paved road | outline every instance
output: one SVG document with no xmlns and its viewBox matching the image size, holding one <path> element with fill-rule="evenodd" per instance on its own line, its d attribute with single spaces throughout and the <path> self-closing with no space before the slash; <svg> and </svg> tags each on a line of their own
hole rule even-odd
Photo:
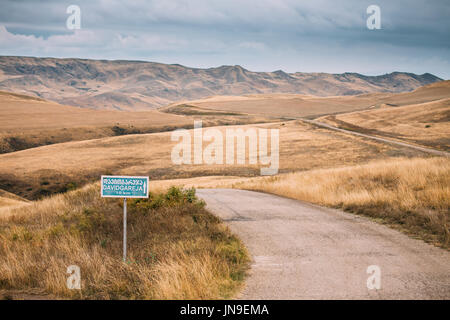
<svg viewBox="0 0 450 320">
<path fill-rule="evenodd" d="M 245 288 L 238 298 L 243 299 L 450 299 L 450 253 L 404 235 L 387 227 L 364 218 L 337 210 L 325 208 L 273 195 L 242 190 L 226 189 L 198 189 L 198 195 L 206 201 L 209 210 L 220 217 L 230 226 L 231 230 L 243 240 L 252 256 L 253 262 Z M 371 265 L 379 266 L 381 273 L 381 288 L 369 290 L 367 286 L 367 268 Z"/>
<path fill-rule="evenodd" d="M 374 136 L 365 134 L 336 127 L 331 125 L 314 120 L 299 119 L 307 123 L 315 125 L 320 127 L 329 129 L 337 131 L 354 135 L 363 137 L 382 142 L 401 146 L 410 148 L 427 153 L 442 156 L 450 157 L 450 152 L 441 151 L 429 148 L 414 145 L 407 143 L 389 139 Z"/>
</svg>

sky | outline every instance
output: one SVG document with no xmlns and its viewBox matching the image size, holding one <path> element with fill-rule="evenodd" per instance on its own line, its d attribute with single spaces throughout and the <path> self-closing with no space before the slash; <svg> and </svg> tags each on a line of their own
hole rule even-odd
<svg viewBox="0 0 450 320">
<path fill-rule="evenodd" d="M 208 68 L 224 65 L 239 65 L 252 71 L 323 72 L 333 73 L 354 72 L 370 75 L 377 75 L 398 71 L 422 74 L 427 72 L 450 80 L 450 0 L 350 0 L 346 1 L 326 0 L 145 0 L 118 1 L 114 0 L 65 1 L 61 0 L 38 1 L 22 0 L 9 1 L 0 0 L 0 55 L 73 58 L 140 60 L 184 65 L 190 67 Z M 70 5 L 77 5 L 80 9 L 80 29 L 69 30 L 65 24 L 70 15 L 66 11 Z M 366 21 L 372 15 L 367 13 L 369 5 L 377 5 L 380 9 L 380 29 L 368 29 Z"/>
</svg>

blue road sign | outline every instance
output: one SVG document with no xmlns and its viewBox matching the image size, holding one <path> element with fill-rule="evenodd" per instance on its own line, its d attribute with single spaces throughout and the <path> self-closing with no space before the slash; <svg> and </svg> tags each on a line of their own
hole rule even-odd
<svg viewBox="0 0 450 320">
<path fill-rule="evenodd" d="M 101 196 L 104 197 L 134 198 L 148 198 L 148 188 L 149 178 L 140 176 L 136 177 L 130 176 L 101 176 Z"/>
</svg>

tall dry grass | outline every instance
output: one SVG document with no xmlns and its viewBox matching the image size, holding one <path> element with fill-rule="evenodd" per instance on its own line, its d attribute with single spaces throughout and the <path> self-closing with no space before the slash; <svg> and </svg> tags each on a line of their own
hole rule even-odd
<svg viewBox="0 0 450 320">
<path fill-rule="evenodd" d="M 193 190 L 185 191 L 175 188 L 163 193 L 152 193 L 149 200 L 129 201 L 128 210 L 128 263 L 122 262 L 122 200 L 100 198 L 98 183 L 84 188 L 14 209 L 0 218 L 0 292 L 7 296 L 20 298 L 24 294 L 31 293 L 55 298 L 90 299 L 213 299 L 230 297 L 240 287 L 247 265 L 247 254 L 241 242 L 215 217 L 207 212 L 196 198 Z M 69 265 L 78 265 L 81 270 L 82 290 L 69 290 L 66 285 L 68 275 L 65 271 Z"/>
<path fill-rule="evenodd" d="M 449 247 L 450 235 L 449 231 L 450 221 L 450 160 L 446 158 L 421 158 L 409 159 L 401 158 L 373 162 L 363 165 L 350 166 L 333 169 L 324 169 L 293 173 L 281 176 L 249 180 L 234 184 L 232 187 L 267 192 L 331 207 L 341 208 L 347 211 L 376 218 L 408 233 L 447 248 Z"/>
</svg>

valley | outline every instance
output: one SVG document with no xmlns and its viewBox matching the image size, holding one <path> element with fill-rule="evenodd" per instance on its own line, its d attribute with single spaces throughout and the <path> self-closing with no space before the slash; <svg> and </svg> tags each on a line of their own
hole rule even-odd
<svg viewBox="0 0 450 320">
<path fill-rule="evenodd" d="M 0 288 L 0 295 L 16 298 L 41 296 L 81 299 L 64 287 L 61 278 L 53 279 L 49 275 L 68 263 L 66 254 L 73 251 L 69 245 L 76 245 L 76 254 L 88 274 L 88 298 L 103 299 L 129 298 L 160 299 L 182 298 L 211 299 L 234 297 L 241 292 L 248 268 L 257 268 L 259 259 L 255 254 L 261 249 L 240 228 L 247 230 L 247 219 L 234 224 L 220 205 L 221 201 L 228 206 L 230 191 L 246 199 L 252 194 L 230 189 L 252 190 L 281 196 L 255 194 L 251 199 L 268 199 L 290 207 L 286 216 L 277 208 L 273 212 L 280 217 L 280 225 L 301 215 L 310 220 L 309 214 L 320 215 L 323 223 L 339 224 L 341 232 L 326 236 L 331 243 L 345 234 L 345 230 L 362 225 L 358 217 L 367 219 L 363 226 L 376 233 L 360 234 L 362 242 L 351 242 L 364 257 L 364 242 L 378 237 L 387 243 L 398 238 L 403 246 L 392 249 L 396 256 L 417 259 L 400 252 L 405 247 L 412 248 L 417 246 L 411 238 L 422 239 L 421 250 L 426 253 L 432 244 L 433 257 L 442 267 L 447 259 L 439 253 L 448 251 L 450 161 L 444 152 L 449 150 L 450 81 L 435 82 L 428 76 L 409 81 L 399 89 L 380 87 L 385 78 L 376 87 L 357 81 L 350 85 L 355 91 L 346 91 L 337 83 L 332 91 L 310 89 L 292 94 L 290 87 L 282 87 L 282 78 L 289 76 L 279 72 L 265 75 L 279 84 L 271 89 L 245 89 L 243 79 L 256 76 L 236 67 L 232 73 L 225 70 L 226 77 L 235 77 L 229 91 L 189 94 L 157 100 L 122 100 L 120 107 L 107 98 L 102 105 L 96 93 L 86 89 L 87 94 L 75 100 L 63 93 L 45 89 L 49 82 L 40 82 L 38 97 L 20 85 L 14 87 L 14 92 L 0 91 L 0 236 L 12 249 L 0 249 L 0 256 L 5 258 L 0 266 L 10 289 Z M 261 169 L 268 166 L 251 160 L 249 151 L 245 152 L 243 162 L 208 163 L 204 161 L 173 162 L 172 152 L 177 145 L 194 156 L 198 141 L 189 139 L 185 146 L 172 137 L 178 128 L 190 137 L 194 135 L 194 121 L 201 120 L 204 134 L 210 127 L 217 136 L 225 137 L 227 130 L 265 132 L 279 130 L 279 167 L 275 176 L 261 177 Z M 137 234 L 130 240 L 133 265 L 122 265 L 116 258 L 120 250 L 118 224 L 120 216 L 106 213 L 119 210 L 120 203 L 99 198 L 98 181 L 101 175 L 141 175 L 150 177 L 150 199 L 131 203 L 131 224 Z M 54 257 L 52 265 L 42 262 L 39 266 L 47 279 L 28 292 L 34 260 L 26 259 L 19 263 L 16 256 L 27 252 L 44 261 L 46 256 Z M 31 60 L 28 72 L 47 79 L 55 60 Z M 123 85 L 123 72 L 129 67 L 130 77 L 135 77 L 132 66 L 139 62 L 115 62 L 107 65 L 116 67 L 116 89 Z M 278 224 L 264 226 L 267 222 L 255 217 L 251 207 L 235 208 L 256 221 L 271 238 Z M 90 74 L 105 62 L 84 62 L 68 60 L 73 69 Z M 251 276 L 245 297 L 271 296 L 252 285 L 256 278 Z M 106 79 L 100 74 L 84 84 L 86 88 L 101 80 L 110 84 L 110 71 L 105 69 Z M 99 271 L 103 260 L 115 269 L 114 279 Z M 184 67 L 158 65 L 163 80 L 166 68 L 177 70 Z M 310 206 L 332 207 L 343 221 L 325 208 L 311 211 Z M 7 89 L 12 82 L 4 73 L 0 88 Z M 442 278 L 442 271 L 427 265 L 436 279 Z M 348 297 L 370 297 L 357 288 Z M 150 253 L 135 244 L 143 240 L 151 249 Z M 263 201 L 257 204 L 268 215 L 270 206 Z M 130 274 L 138 285 L 129 285 L 126 274 Z M 434 291 L 423 296 L 442 297 L 441 292 Z M 200 134 L 201 149 L 210 145 Z M 390 290 L 389 297 L 399 294 L 400 287 Z M 199 74 L 214 74 L 218 70 L 200 71 Z M 195 199 L 191 188 L 201 189 Z M 72 88 L 70 95 L 77 95 L 80 88 Z M 228 143 L 221 141 L 222 156 Z M 439 156 L 420 147 L 442 152 Z M 195 250 L 195 256 L 186 255 L 187 250 Z M 352 258 L 341 266 L 355 264 Z M 287 280 L 273 280 L 274 286 Z M 342 295 L 328 292 L 330 298 Z M 37 244 L 45 248 L 36 252 Z M 317 82 L 309 78 L 310 86 Z M 115 286 L 103 286 L 107 281 Z M 335 82 L 343 77 L 333 76 Z M 298 234 L 290 229 L 293 238 Z M 168 258 L 160 259 L 168 251 Z M 346 75 L 355 80 L 357 75 Z M 297 78 L 307 77 L 296 73 Z"/>
</svg>

